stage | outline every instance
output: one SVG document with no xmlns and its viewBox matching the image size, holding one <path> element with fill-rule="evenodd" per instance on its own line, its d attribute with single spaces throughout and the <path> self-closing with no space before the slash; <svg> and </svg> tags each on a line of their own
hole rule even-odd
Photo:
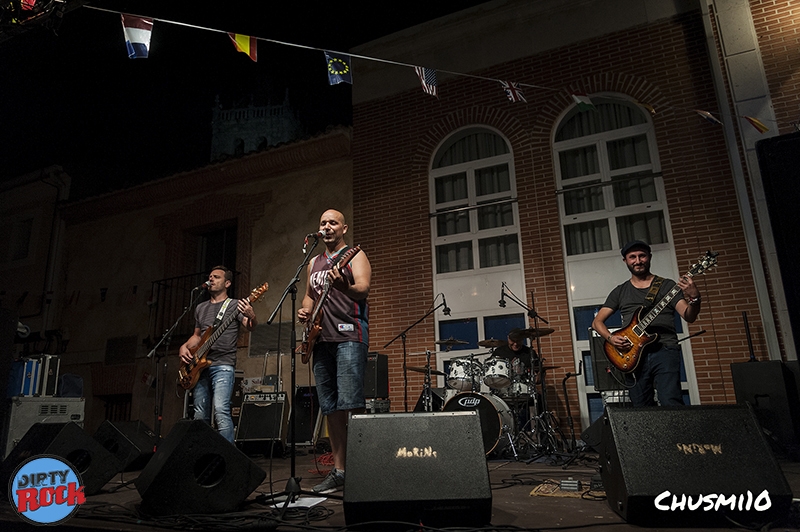
<svg viewBox="0 0 800 532">
<path fill-rule="evenodd" d="M 256 446 L 248 446 L 243 450 L 267 474 L 264 482 L 246 498 L 238 511 L 217 515 L 181 515 L 165 517 L 149 517 L 140 513 L 141 498 L 133 483 L 140 472 L 118 473 L 98 494 L 90 496 L 75 516 L 55 528 L 63 530 L 118 530 L 122 531 L 163 530 L 387 530 L 390 524 L 372 522 L 346 528 L 344 500 L 328 498 L 311 507 L 273 508 L 268 495 L 284 491 L 291 476 L 292 459 L 288 453 L 279 452 L 271 457 Z M 628 524 L 610 509 L 603 488 L 591 489 L 593 480 L 597 481 L 598 454 L 592 452 L 575 455 L 559 454 L 543 456 L 529 463 L 524 460 L 487 460 L 491 492 L 491 526 L 476 527 L 475 530 L 557 530 L 586 529 L 611 532 L 656 528 L 660 523 Z M 300 487 L 309 491 L 331 467 L 325 463 L 329 455 L 314 453 L 312 447 L 297 447 L 295 458 L 295 476 L 301 478 Z M 0 514 L 3 530 L 42 530 L 42 527 L 24 524 L 7 501 Z M 794 494 L 800 493 L 800 463 L 781 460 L 779 464 Z M 448 485 L 447 480 L 422 476 L 418 481 L 442 492 L 459 492 L 458 486 Z M 798 530 L 797 510 L 793 507 L 792 514 L 773 524 L 772 529 Z M 580 488 L 576 491 L 561 490 L 561 481 L 580 481 Z M 400 530 L 433 530 L 407 522 Z M 659 528 L 665 532 L 682 530 L 691 524 L 674 528 Z M 710 530 L 725 530 L 733 528 L 721 526 Z M 375 470 L 376 482 L 383 471 Z M 180 482 L 171 489 L 181 490 Z M 476 467 L 464 463 L 463 468 Z"/>
</svg>

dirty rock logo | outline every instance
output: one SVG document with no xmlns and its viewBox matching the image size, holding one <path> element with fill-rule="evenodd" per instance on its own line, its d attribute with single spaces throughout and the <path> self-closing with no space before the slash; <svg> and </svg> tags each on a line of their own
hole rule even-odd
<svg viewBox="0 0 800 532">
<path fill-rule="evenodd" d="M 9 482 L 9 499 L 20 517 L 31 524 L 42 525 L 54 525 L 59 524 L 70 518 L 85 501 L 84 489 L 79 475 L 73 466 L 59 457 L 47 455 L 39 455 L 28 459 L 18 466 Z"/>
</svg>

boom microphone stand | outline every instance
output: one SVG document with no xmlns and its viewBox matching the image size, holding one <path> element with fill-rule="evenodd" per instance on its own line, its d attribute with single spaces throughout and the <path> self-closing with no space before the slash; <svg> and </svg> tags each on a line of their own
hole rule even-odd
<svg viewBox="0 0 800 532">
<path fill-rule="evenodd" d="M 399 338 L 402 338 L 403 358 L 404 391 L 404 412 L 408 412 L 408 385 L 407 362 L 406 339 L 406 333 L 423 321 L 437 310 L 445 306 L 446 314 L 449 315 L 449 310 L 446 306 L 446 303 L 443 298 L 442 303 L 434 307 L 419 319 L 401 332 L 382 347 L 385 349 Z M 434 301 L 438 298 L 438 294 L 434 300 Z"/>
<path fill-rule="evenodd" d="M 267 321 L 267 324 L 272 324 L 287 295 L 291 294 L 291 331 L 290 335 L 291 363 L 291 390 L 294 391 L 296 383 L 296 361 L 295 348 L 297 344 L 296 327 L 296 311 L 297 285 L 300 280 L 300 275 L 310 261 L 313 251 L 319 242 L 318 234 L 314 234 L 307 237 L 314 236 L 314 241 L 310 249 L 303 248 L 305 255 L 304 259 L 298 267 L 295 275 L 290 281 L 283 293 L 275 309 Z M 296 442 L 295 431 L 296 405 L 292 404 L 290 412 L 289 437 L 291 441 L 290 452 L 290 477 L 284 491 L 263 497 L 269 501 L 284 496 L 286 497 L 278 519 L 282 520 L 288 505 L 296 500 L 300 494 L 319 496 L 316 492 L 302 490 L 300 486 L 302 479 L 296 476 Z M 342 497 L 337 495 L 325 494 L 328 498 L 341 499 Z"/>
<path fill-rule="evenodd" d="M 147 356 L 148 359 L 155 357 L 155 363 L 156 367 L 155 376 L 155 383 L 156 387 L 154 431 L 156 438 L 156 447 L 160 444 L 161 438 L 161 429 L 163 418 L 164 399 L 165 391 L 165 382 L 163 376 L 159 371 L 160 359 L 164 357 L 168 354 L 170 341 L 175 330 L 189 310 L 194 306 L 199 289 L 208 286 L 206 283 L 193 289 L 190 296 L 190 301 L 181 314 L 168 330 L 164 332 L 159 342 L 155 345 Z M 158 349 L 164 343 L 164 354 L 158 354 Z M 165 361 L 165 372 L 167 366 Z"/>
</svg>

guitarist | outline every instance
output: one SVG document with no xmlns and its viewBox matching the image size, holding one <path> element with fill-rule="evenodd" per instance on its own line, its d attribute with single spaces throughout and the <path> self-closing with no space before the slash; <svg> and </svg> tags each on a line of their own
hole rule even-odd
<svg viewBox="0 0 800 532">
<path fill-rule="evenodd" d="M 658 393 L 658 402 L 663 406 L 683 405 L 680 378 L 681 353 L 678 344 L 673 313 L 678 313 L 687 323 L 694 323 L 700 311 L 701 296 L 691 277 L 684 276 L 678 280 L 677 286 L 682 290 L 653 321 L 646 331 L 651 334 L 658 333 L 656 341 L 646 346 L 636 369 L 626 375 L 630 398 L 633 406 L 655 406 L 654 387 Z M 659 282 L 650 269 L 652 255 L 650 245 L 637 239 L 625 245 L 621 251 L 624 262 L 631 273 L 631 279 L 616 287 L 609 295 L 592 322 L 592 328 L 608 342 L 623 351 L 631 347 L 628 339 L 618 336 L 612 336 L 604 322 L 619 309 L 622 316 L 622 323 L 627 326 L 641 307 L 645 307 L 642 316 L 677 284 L 672 280 L 664 279 Z"/>
<path fill-rule="evenodd" d="M 334 463 L 334 467 L 321 483 L 312 488 L 316 493 L 330 493 L 343 490 L 347 439 L 347 423 L 349 414 L 362 412 L 365 406 L 364 377 L 368 352 L 368 297 L 371 280 L 371 266 L 364 252 L 357 253 L 342 270 L 334 265 L 339 255 L 347 250 L 344 238 L 348 228 L 343 214 L 336 210 L 327 210 L 321 215 L 319 227 L 326 250 L 310 260 L 307 290 L 297 314 L 301 323 L 307 323 L 311 316 L 317 300 L 323 291 L 326 278 L 332 285 L 322 306 L 321 331 L 313 349 L 313 368 L 321 413 L 327 417 L 328 429 Z"/>
<path fill-rule="evenodd" d="M 228 298 L 228 289 L 232 284 L 233 273 L 226 266 L 216 266 L 210 272 L 207 284 L 210 299 L 197 305 L 195 312 L 196 325 L 192 336 L 180 347 L 179 355 L 183 363 L 187 364 L 193 361 L 193 356 L 189 349 L 195 349 L 201 341 L 203 332 L 207 329 L 224 320 L 227 316 L 238 312 L 238 317 L 217 339 L 210 348 L 206 356 L 212 365 L 203 370 L 194 389 L 194 419 L 203 420 L 210 424 L 213 403 L 216 427 L 220 434 L 233 444 L 234 440 L 234 428 L 231 412 L 231 398 L 235 380 L 236 346 L 240 325 L 250 332 L 258 325 L 252 305 L 246 300 L 234 300 Z"/>
</svg>

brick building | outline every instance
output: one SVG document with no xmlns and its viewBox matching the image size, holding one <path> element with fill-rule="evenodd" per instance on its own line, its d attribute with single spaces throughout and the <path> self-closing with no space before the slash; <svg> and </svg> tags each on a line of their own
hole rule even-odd
<svg viewBox="0 0 800 532">
<path fill-rule="evenodd" d="M 719 252 L 719 266 L 697 280 L 705 301 L 699 320 L 690 326 L 681 323 L 679 338 L 707 331 L 682 342 L 685 401 L 692 404 L 735 403 L 729 364 L 748 360 L 745 315 L 757 359 L 796 359 L 793 336 L 755 151 L 756 140 L 792 131 L 791 120 L 796 119 L 800 60 L 795 53 L 800 17 L 788 1 L 649 2 L 645 1 L 531 2 L 494 1 L 362 45 L 353 52 L 385 61 L 355 60 L 353 158 L 354 228 L 373 265 L 371 349 L 389 354 L 392 410 L 412 407 L 422 391 L 423 374 L 404 371 L 402 342 L 386 343 L 446 298 L 452 314 L 446 317 L 441 308 L 406 334 L 405 365 L 424 367 L 428 350 L 437 369 L 451 375 L 451 357 L 486 354 L 477 341 L 503 337 L 511 326 L 552 328 L 555 332 L 538 339 L 541 356 L 554 368 L 546 373 L 547 405 L 564 420 L 568 405 L 584 427 L 603 410 L 590 366 L 589 323 L 610 290 L 629 276 L 618 254 L 624 242 L 637 238 L 653 244 L 653 273 L 676 278 L 709 249 Z M 423 92 L 412 65 L 438 70 L 437 98 Z M 527 102 L 509 102 L 498 80 L 520 82 Z M 437 342 L 452 337 L 469 342 L 448 352 Z M 583 111 L 572 96 L 586 93 L 596 109 Z M 763 136 L 743 118 L 758 117 L 770 130 Z M 710 111 L 722 124 L 707 123 L 694 110 Z M 513 294 L 519 302 L 498 306 L 501 292 Z M 547 322 L 525 318 L 529 307 Z"/>
</svg>

